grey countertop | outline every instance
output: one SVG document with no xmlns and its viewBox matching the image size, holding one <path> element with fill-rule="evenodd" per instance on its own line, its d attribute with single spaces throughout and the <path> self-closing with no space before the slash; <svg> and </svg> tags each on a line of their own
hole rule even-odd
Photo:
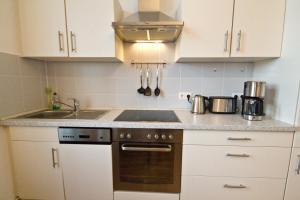
<svg viewBox="0 0 300 200">
<path fill-rule="evenodd" d="M 293 125 L 279 121 L 271 119 L 266 119 L 262 121 L 254 121 L 252 122 L 244 120 L 239 114 L 232 115 L 212 114 L 197 115 L 193 114 L 188 111 L 184 110 L 174 110 L 182 123 L 158 122 L 115 122 L 114 120 L 123 110 L 117 109 L 119 110 L 112 110 L 108 112 L 100 118 L 96 120 L 88 120 L 66 119 L 8 119 L 0 121 L 0 125 L 5 126 L 14 126 L 59 127 L 100 127 L 123 128 L 150 128 L 173 129 L 184 129 L 205 130 L 248 131 L 261 131 L 284 132 L 291 132 L 295 131 L 295 127 Z"/>
</svg>

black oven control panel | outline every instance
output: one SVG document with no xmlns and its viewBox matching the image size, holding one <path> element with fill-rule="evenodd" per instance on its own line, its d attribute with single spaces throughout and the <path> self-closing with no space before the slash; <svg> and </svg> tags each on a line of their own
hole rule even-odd
<svg viewBox="0 0 300 200">
<path fill-rule="evenodd" d="M 183 131 L 184 130 L 172 129 L 124 129 L 120 128 L 122 129 L 113 129 L 113 141 L 117 141 L 138 142 L 159 143 L 182 143 Z"/>
</svg>

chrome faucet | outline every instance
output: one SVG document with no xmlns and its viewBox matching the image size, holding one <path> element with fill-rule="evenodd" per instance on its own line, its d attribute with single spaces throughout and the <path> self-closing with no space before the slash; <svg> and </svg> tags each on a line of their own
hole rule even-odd
<svg viewBox="0 0 300 200">
<path fill-rule="evenodd" d="M 78 113 L 80 110 L 80 101 L 75 98 L 68 98 L 68 100 L 72 100 L 73 102 L 73 106 L 70 105 L 60 101 L 56 101 L 55 103 L 59 103 L 71 108 L 72 108 L 72 110 L 76 113 Z"/>
<path fill-rule="evenodd" d="M 73 108 L 74 112 L 78 113 L 76 112 L 80 111 L 80 104 L 79 100 L 78 100 L 75 98 L 69 98 L 69 100 L 73 100 Z"/>
</svg>

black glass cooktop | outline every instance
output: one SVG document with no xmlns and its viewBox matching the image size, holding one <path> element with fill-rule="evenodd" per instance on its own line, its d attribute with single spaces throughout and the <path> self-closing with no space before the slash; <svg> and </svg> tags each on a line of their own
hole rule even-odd
<svg viewBox="0 0 300 200">
<path fill-rule="evenodd" d="M 168 110 L 125 110 L 113 121 L 121 121 L 138 122 L 142 121 L 151 122 L 180 122 L 179 118 L 176 115 L 174 111 Z"/>
</svg>

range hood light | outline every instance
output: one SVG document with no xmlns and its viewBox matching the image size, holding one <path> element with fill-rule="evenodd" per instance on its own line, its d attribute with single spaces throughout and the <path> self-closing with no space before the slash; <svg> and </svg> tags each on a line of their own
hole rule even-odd
<svg viewBox="0 0 300 200">
<path fill-rule="evenodd" d="M 147 39 L 150 40 L 150 32 L 151 31 L 147 30 Z"/>
<path fill-rule="evenodd" d="M 161 43 L 164 41 L 160 40 L 137 40 L 134 42 L 139 43 Z"/>
</svg>

